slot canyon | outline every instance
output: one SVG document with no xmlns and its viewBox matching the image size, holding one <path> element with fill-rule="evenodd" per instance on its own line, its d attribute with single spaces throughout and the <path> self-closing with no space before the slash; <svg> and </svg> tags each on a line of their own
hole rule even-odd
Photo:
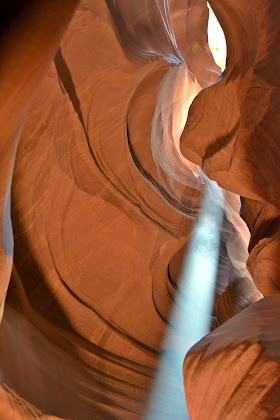
<svg viewBox="0 0 280 420">
<path fill-rule="evenodd" d="M 278 197 L 280 185 L 280 88 L 280 0 L 12 0 L 2 2 L 0 21 L 0 420 L 58 419 L 81 420 L 280 420 L 280 202 Z"/>
</svg>

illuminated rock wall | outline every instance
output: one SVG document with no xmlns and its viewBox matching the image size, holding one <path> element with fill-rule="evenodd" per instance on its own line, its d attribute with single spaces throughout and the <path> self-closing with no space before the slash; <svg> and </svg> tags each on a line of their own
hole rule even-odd
<svg viewBox="0 0 280 420">
<path fill-rule="evenodd" d="M 276 80 L 267 79 L 267 53 L 266 32 L 276 32 L 273 10 L 274 1 L 259 4 L 259 20 L 266 23 L 260 31 L 250 13 L 252 5 L 231 4 L 228 0 L 210 2 L 227 35 L 228 51 L 227 70 L 218 83 L 200 92 L 191 107 L 179 150 L 179 138 L 185 122 L 178 118 L 188 97 L 215 82 L 221 72 L 214 60 L 207 43 L 208 8 L 204 0 L 170 0 L 168 12 L 165 1 L 136 2 L 92 0 L 79 3 L 59 47 L 59 42 L 75 5 L 61 1 L 61 15 L 56 13 L 57 3 L 46 0 L 39 14 L 33 9 L 12 24 L 28 35 L 23 43 L 21 32 L 14 31 L 17 49 L 7 41 L 9 31 L 2 37 L 3 51 L 14 50 L 15 63 L 3 63 L 3 96 L 1 130 L 1 211 L 4 221 L 2 232 L 1 298 L 3 302 L 12 262 L 12 237 L 9 215 L 10 182 L 12 172 L 11 208 L 14 243 L 13 269 L 0 332 L 0 360 L 2 387 L 0 415 L 4 419 L 47 418 L 43 414 L 72 419 L 136 419 L 144 416 L 160 355 L 170 349 L 164 347 L 164 337 L 171 331 L 175 342 L 181 343 L 181 335 L 169 322 L 171 308 L 177 305 L 176 297 L 180 292 L 180 270 L 200 209 L 204 183 L 197 164 L 222 187 L 243 196 L 242 215 L 252 232 L 248 266 L 255 282 L 264 295 L 277 293 L 279 216 L 276 190 L 278 153 L 274 132 L 277 121 Z M 277 350 L 268 357 L 259 344 L 271 304 L 271 317 L 277 318 L 276 296 L 266 304 L 263 300 L 243 312 L 216 330 L 189 353 L 184 368 L 187 400 L 191 417 L 205 420 L 208 404 L 202 391 L 209 367 L 200 356 L 203 343 L 217 342 L 217 354 L 225 354 L 225 364 L 212 388 L 222 386 L 222 373 L 230 369 L 227 360 L 230 346 L 244 350 L 244 360 L 260 357 L 262 370 L 271 367 L 276 376 L 278 371 Z M 219 325 L 261 297 L 246 269 L 246 227 L 240 218 L 238 196 L 227 193 L 214 313 L 213 327 Z M 156 153 L 155 143 L 151 143 L 153 125 L 157 139 L 161 127 L 167 154 Z M 173 420 L 187 418 L 187 410 L 174 407 Z M 264 418 L 260 399 L 256 398 L 256 418 Z M 236 398 L 233 411 L 224 413 L 242 413 L 242 403 Z M 266 390 L 272 382 L 268 377 L 257 385 Z M 211 420 L 223 414 L 214 403 Z M 270 405 L 275 395 L 273 389 L 264 393 Z M 214 350 L 206 360 L 216 370 Z M 249 41 L 250 28 L 254 28 L 258 42 Z M 191 89 L 180 88 L 185 73 Z M 259 326 L 252 332 L 255 313 L 259 314 Z M 241 5 L 251 25 L 243 24 Z M 228 383 L 230 396 L 237 382 L 233 379 Z M 166 368 L 171 378 L 177 368 L 171 365 Z M 167 166 L 164 160 L 169 153 L 174 159 Z M 235 345 L 231 341 L 231 327 L 236 333 Z M 253 346 L 253 352 L 246 353 L 247 342 Z M 241 250 L 237 264 L 232 256 Z M 31 25 L 30 16 L 34 17 L 36 32 Z M 170 388 L 170 395 L 176 392 L 176 387 Z M 13 162 L 19 137 L 14 169 Z M 253 388 L 259 377 L 253 377 Z M 276 327 L 269 337 L 275 337 Z"/>
<path fill-rule="evenodd" d="M 279 184 L 279 142 L 278 138 L 280 109 L 278 101 L 279 81 L 278 58 L 279 31 L 278 18 L 280 9 L 278 1 L 248 2 L 234 2 L 227 0 L 210 2 L 225 32 L 228 49 L 227 69 L 219 83 L 202 92 L 195 100 L 189 114 L 189 119 L 181 140 L 182 152 L 188 158 L 201 165 L 206 173 L 223 187 L 243 196 L 241 213 L 251 232 L 249 250 L 250 254 L 247 264 L 255 283 L 264 296 L 272 295 L 249 307 L 204 339 L 188 352 L 184 365 L 185 387 L 189 411 L 192 419 L 210 418 L 215 419 L 271 419 L 279 417 L 279 335 L 277 328 L 279 313 L 279 281 L 280 277 L 279 260 L 280 241 L 279 232 L 279 198 L 277 192 Z M 213 123 L 209 131 L 209 119 Z"/>
</svg>

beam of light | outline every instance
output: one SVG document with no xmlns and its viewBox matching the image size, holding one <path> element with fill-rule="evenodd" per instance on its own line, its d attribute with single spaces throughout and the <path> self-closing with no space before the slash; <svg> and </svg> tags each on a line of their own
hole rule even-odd
<svg viewBox="0 0 280 420">
<path fill-rule="evenodd" d="M 187 416 L 182 370 L 183 363 L 186 352 L 198 341 L 210 331 L 211 322 L 220 249 L 221 228 L 223 217 L 223 210 L 221 206 L 216 204 L 212 197 L 212 187 L 221 191 L 215 182 L 206 191 L 203 201 L 202 211 L 194 231 L 182 271 L 180 289 L 176 303 L 173 309 L 170 322 L 172 326 L 164 344 L 158 369 L 158 374 L 155 380 L 146 419 L 151 420 L 186 420 Z"/>
<path fill-rule="evenodd" d="M 223 209 L 224 201 L 224 193 L 216 183 L 207 179 L 205 192 L 202 205 L 202 211 L 196 224 L 182 270 L 181 279 L 176 299 L 170 320 L 171 327 L 163 344 L 158 368 L 145 419 L 150 420 L 184 420 L 188 419 L 185 397 L 182 369 L 185 356 L 188 350 L 203 337 L 210 332 L 219 260 L 222 225 L 224 213 Z M 213 12 L 209 6 L 210 11 L 208 31 L 209 41 L 209 46 L 217 63 L 223 72 L 226 61 L 226 45 L 223 32 Z M 181 111 L 187 116 L 190 105 L 194 97 L 191 97 Z M 187 166 L 193 164 L 184 159 Z M 206 178 L 202 173 L 202 179 Z"/>
</svg>

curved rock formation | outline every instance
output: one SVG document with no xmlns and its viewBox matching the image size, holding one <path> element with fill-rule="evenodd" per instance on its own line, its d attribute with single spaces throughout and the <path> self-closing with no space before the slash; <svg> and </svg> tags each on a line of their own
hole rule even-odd
<svg viewBox="0 0 280 420">
<path fill-rule="evenodd" d="M 263 299 L 247 308 L 217 329 L 212 333 L 204 338 L 188 352 L 184 365 L 184 374 L 186 395 L 190 417 L 195 420 L 207 418 L 211 419 L 277 419 L 280 415 L 279 398 L 280 385 L 279 342 L 279 295 Z"/>
<path fill-rule="evenodd" d="M 1 270 L 1 302 L 6 291 L 12 260 L 11 232 L 9 198 L 12 171 L 11 210 L 15 243 L 13 269 L 0 334 L 0 358 L 2 389 L 0 410 L 13 418 L 45 417 L 43 413 L 69 419 L 136 419 L 144 416 L 154 377 L 158 370 L 165 369 L 170 393 L 176 394 L 182 387 L 178 380 L 178 367 L 170 362 L 173 350 L 163 339 L 170 331 L 175 343 L 184 343 L 183 333 L 170 320 L 171 309 L 181 310 L 177 297 L 182 294 L 181 266 L 200 212 L 201 198 L 205 190 L 212 190 L 214 203 L 225 207 L 215 305 L 212 326 L 216 327 L 261 297 L 246 268 L 249 230 L 240 217 L 240 199 L 235 193 L 244 194 L 242 213 L 252 233 L 248 266 L 262 292 L 270 295 L 278 265 L 269 264 L 278 246 L 278 218 L 271 186 L 261 189 L 260 173 L 250 169 L 240 156 L 231 155 L 234 136 L 241 128 L 244 114 L 232 103 L 242 97 L 243 77 L 251 77 L 253 59 L 250 54 L 241 78 L 236 62 L 244 52 L 234 51 L 239 41 L 226 25 L 226 15 L 237 17 L 246 5 L 230 6 L 229 0 L 211 3 L 229 38 L 229 59 L 226 72 L 215 84 L 200 93 L 191 107 L 188 121 L 182 136 L 182 155 L 179 144 L 191 101 L 200 90 L 214 83 L 221 72 L 210 51 L 207 38 L 208 7 L 205 0 L 163 0 L 146 2 L 117 0 L 83 0 L 78 6 L 59 47 L 60 41 L 76 2 L 46 0 L 15 19 L 12 41 L 8 29 L 3 38 L 3 50 L 7 55 L 1 82 L 7 90 L 3 96 L 0 150 L 4 151 L 0 197 L 4 222 Z M 222 165 L 233 159 L 236 171 L 217 178 L 220 155 Z M 216 112 L 220 112 L 224 95 L 229 95 L 231 107 L 222 110 L 220 123 L 216 124 Z M 180 420 L 187 415 L 186 406 L 173 408 L 173 420 Z M 202 165 L 207 174 L 229 191 L 223 192 L 203 174 L 197 164 Z M 269 271 L 264 267 L 267 280 L 259 269 L 259 259 L 268 261 Z M 270 204 L 259 214 L 257 200 L 266 199 Z M 246 114 L 244 125 L 261 123 L 258 119 Z M 272 111 L 266 108 L 262 120 L 269 126 Z M 213 93 L 216 98 L 206 110 L 202 105 Z M 191 416 L 196 415 L 196 403 L 191 402 Z M 166 361 L 164 368 L 158 365 L 160 355 Z M 216 129 L 226 131 L 220 141 Z M 245 176 L 238 172 L 240 165 L 245 165 Z M 275 21 L 267 19 L 266 31 Z M 243 315 L 254 313 L 254 305 Z M 195 363 L 196 346 L 190 363 Z M 246 176 L 247 185 L 240 187 Z M 273 153 L 268 157 L 273 165 Z"/>
<path fill-rule="evenodd" d="M 250 245 L 251 256 L 248 262 L 249 269 L 257 285 L 265 295 L 278 292 L 280 269 L 277 255 L 280 248 L 279 228 L 277 222 L 279 215 L 279 198 L 275 192 L 280 181 L 279 164 L 278 120 L 279 106 L 277 98 L 278 92 L 278 63 L 274 58 L 278 47 L 279 31 L 278 19 L 279 5 L 277 1 L 269 1 L 253 3 L 247 2 L 234 2 L 227 0 L 222 2 L 214 1 L 210 2 L 224 30 L 228 45 L 227 67 L 219 81 L 198 95 L 190 110 L 187 124 L 181 138 L 181 149 L 184 156 L 201 166 L 206 174 L 224 188 L 250 199 L 245 201 L 249 220 L 243 211 L 244 219 L 251 227 L 252 238 Z M 250 13 L 254 6 L 256 13 Z M 251 214 L 255 214 L 253 223 Z"/>
<path fill-rule="evenodd" d="M 172 302 L 166 288 L 167 266 L 174 253 L 185 243 L 193 223 L 175 210 L 144 180 L 134 163 L 123 130 L 128 105 L 138 79 L 158 63 L 130 62 L 123 53 L 114 33 L 105 3 L 101 1 L 79 6 L 35 100 L 22 134 L 15 165 L 12 196 L 12 213 L 15 242 L 14 267 L 1 332 L 0 359 L 4 382 L 26 400 L 46 413 L 73 419 L 92 418 L 92 412 L 98 418 L 130 419 L 141 416 L 144 410 L 166 326 L 154 303 L 154 295 L 162 302 L 166 318 Z M 137 125 L 146 128 L 141 119 Z M 153 118 L 152 108 L 147 116 Z"/>
<path fill-rule="evenodd" d="M 1 180 L 0 199 L 0 213 L 1 217 L 0 240 L 0 314 L 1 316 L 12 267 L 13 238 L 10 214 L 10 193 L 14 162 L 17 146 L 26 117 L 33 99 L 37 92 L 38 86 L 57 48 L 78 1 L 74 0 L 66 1 L 61 0 L 57 5 L 51 0 L 45 0 L 37 4 L 27 1 L 13 2 L 2 7 L 1 20 L 0 43 L 1 66 L 0 71 L 0 89 L 1 93 L 0 110 L 0 123 L 1 129 L 0 136 L 0 176 Z"/>
<path fill-rule="evenodd" d="M 242 210 L 242 216 L 247 223 L 251 231 L 251 238 L 249 248 L 250 256 L 247 262 L 248 267 L 259 290 L 266 296 L 280 292 L 280 263 L 278 258 L 280 250 L 280 212 L 278 208 L 269 204 L 249 199 L 244 199 Z"/>
<path fill-rule="evenodd" d="M 206 173 L 223 187 L 243 196 L 241 213 L 251 232 L 247 265 L 257 287 L 265 296 L 276 294 L 257 303 L 245 310 L 197 344 L 187 355 L 184 365 L 185 389 L 191 418 L 197 419 L 210 418 L 270 419 L 279 417 L 279 349 L 277 325 L 279 314 L 278 301 L 280 270 L 278 257 L 280 249 L 279 222 L 279 199 L 275 192 L 279 183 L 279 143 L 277 137 L 279 106 L 276 98 L 279 88 L 277 80 L 278 71 L 277 62 L 274 58 L 280 34 L 277 19 L 280 4 L 276 1 L 252 2 L 210 1 L 225 32 L 228 48 L 227 69 L 218 82 L 202 92 L 195 100 L 190 110 L 188 121 L 181 139 L 182 153 L 188 158 L 201 165 Z M 213 131 L 207 130 L 210 120 Z M 220 391 L 219 401 L 214 395 Z M 253 6 L 255 13 L 249 13 Z"/>
<path fill-rule="evenodd" d="M 227 42 L 227 65 L 226 70 L 218 82 L 198 95 L 191 108 L 187 124 L 181 139 L 181 150 L 186 157 L 199 165 L 210 178 L 215 180 L 224 188 L 246 197 L 259 200 L 265 200 L 279 208 L 279 199 L 275 191 L 278 187 L 280 177 L 278 163 L 279 158 L 278 135 L 278 121 L 279 105 L 277 100 L 279 86 L 277 53 L 279 34 L 278 16 L 280 7 L 277 0 L 258 1 L 258 3 L 227 0 L 220 1 L 212 0 L 210 3 L 224 31 Z M 250 12 L 254 9 L 255 13 Z"/>
</svg>

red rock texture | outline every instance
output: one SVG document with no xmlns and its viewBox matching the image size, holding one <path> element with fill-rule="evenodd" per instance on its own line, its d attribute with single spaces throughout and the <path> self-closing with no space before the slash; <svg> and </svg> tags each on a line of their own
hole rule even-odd
<svg viewBox="0 0 280 420">
<path fill-rule="evenodd" d="M 175 193 L 168 190 L 153 158 L 150 141 L 152 123 L 160 84 L 170 68 L 169 61 L 185 59 L 200 85 L 205 87 L 214 82 L 219 72 L 207 44 L 207 24 L 208 12 L 206 1 L 172 2 L 171 18 L 177 43 L 164 32 L 155 1 L 150 2 L 147 19 L 144 4 L 97 0 L 83 0 L 78 6 L 66 31 L 76 2 L 43 0 L 40 5 L 27 7 L 12 23 L 15 32 L 4 31 L 0 79 L 1 87 L 0 142 L 1 170 L 0 211 L 4 221 L 2 225 L 0 298 L 2 303 L 9 279 L 10 285 L 0 332 L 0 359 L 2 386 L 0 397 L 0 414 L 5 419 L 47 418 L 51 415 L 72 419 L 135 419 L 143 417 L 165 334 L 173 328 L 167 322 L 180 285 L 180 270 L 199 208 L 202 188 L 177 184 Z M 182 151 L 190 161 L 201 164 L 208 175 L 229 190 L 245 196 L 242 213 L 252 232 L 248 265 L 256 284 L 265 295 L 277 292 L 278 217 L 276 188 L 277 182 L 277 148 L 274 143 L 277 120 L 277 88 L 275 80 L 266 79 L 270 46 L 264 42 L 266 33 L 277 28 L 271 2 L 258 3 L 258 20 L 249 14 L 253 5 L 212 0 L 211 4 L 223 26 L 228 39 L 228 67 L 221 80 L 199 94 L 193 105 L 182 139 Z M 218 326 L 258 298 L 250 280 L 237 277 L 229 260 L 224 236 L 221 253 L 222 279 L 217 285 L 213 324 Z M 188 401 L 192 418 L 205 419 L 205 412 L 198 409 L 203 392 L 198 390 L 208 379 L 199 347 L 195 347 L 187 358 L 184 368 Z M 249 364 L 259 356 L 261 328 L 250 336 L 253 354 L 243 346 L 257 312 L 261 324 L 269 308 L 264 304 L 252 307 L 231 321 L 238 331 L 235 357 L 244 351 Z M 274 374 L 261 381 L 254 373 L 252 386 L 263 386 L 270 405 L 275 395 L 269 385 L 278 373 L 278 358 L 260 354 L 262 370 L 268 366 Z M 231 330 L 226 323 L 204 340 L 220 337 L 218 350 L 225 355 L 226 370 Z M 12 174 L 11 209 L 14 240 L 13 272 L 10 279 L 13 252 L 10 216 L 10 186 Z M 260 419 L 267 411 L 256 398 L 255 411 Z M 121 15 L 127 20 L 118 26 L 115 18 L 117 2 Z M 192 369 L 201 363 L 201 376 L 189 379 Z M 261 133 L 266 132 L 267 160 L 261 159 L 264 153 Z M 226 22 L 238 18 L 240 31 L 233 30 Z M 277 319 L 276 297 L 272 297 L 272 306 L 271 319 Z M 219 373 L 215 358 L 211 352 L 209 366 Z M 237 380 L 233 369 L 229 390 L 234 389 Z M 232 412 L 243 410 L 241 402 L 237 399 Z M 145 42 L 150 43 L 151 54 L 142 53 Z M 215 378 L 213 388 L 217 395 L 219 387 L 221 380 Z M 262 114 L 256 111 L 256 102 L 262 100 Z M 230 236 L 233 226 L 225 221 L 224 226 Z M 251 32 L 261 39 L 256 43 L 250 41 Z M 260 146 L 252 144 L 253 131 Z M 180 334 L 174 331 L 174 340 L 180 340 Z M 246 363 L 242 361 L 241 371 L 245 373 Z M 183 415 L 174 411 L 174 420 Z M 212 413 L 221 413 L 215 405 Z M 242 45 L 247 39 L 247 51 Z"/>
<path fill-rule="evenodd" d="M 79 6 L 61 45 L 34 101 L 20 139 L 14 171 L 12 194 L 12 213 L 15 247 L 13 272 L 1 332 L 0 357 L 4 382 L 26 400 L 46 413 L 73 419 L 89 418 L 112 419 L 138 418 L 144 411 L 166 325 L 172 300 L 166 287 L 168 263 L 174 254 L 187 240 L 193 223 L 175 210 L 145 181 L 132 160 L 123 130 L 128 105 L 137 80 L 156 67 L 158 63 L 130 62 L 124 55 L 113 30 L 105 2 L 99 1 Z M 153 114 L 152 102 L 143 123 L 139 120 L 143 138 Z M 144 152 L 145 143 L 137 144 L 138 138 L 133 135 L 133 141 L 139 155 Z M 155 102 L 156 85 L 150 94 L 147 85 L 146 95 Z M 156 68 L 155 79 L 159 84 L 161 73 Z M 130 109 L 134 108 L 137 92 Z M 168 66 L 159 63 L 160 69 Z M 131 121 L 131 132 L 135 128 Z"/>
<path fill-rule="evenodd" d="M 279 293 L 280 289 L 280 265 L 278 256 L 280 251 L 280 212 L 278 208 L 269 204 L 248 199 L 244 199 L 242 211 L 242 216 L 247 222 L 252 234 L 249 247 L 250 256 L 247 262 L 248 267 L 259 290 L 266 296 Z"/>
<path fill-rule="evenodd" d="M 186 157 L 200 165 L 208 176 L 219 183 L 222 187 L 245 197 L 247 213 L 253 213 L 254 222 L 248 220 L 243 210 L 243 216 L 251 228 L 252 237 L 250 245 L 251 256 L 248 262 L 248 266 L 256 284 L 264 294 L 277 293 L 278 288 L 280 269 L 277 255 L 280 249 L 279 224 L 279 197 L 275 192 L 278 188 L 280 179 L 279 166 L 279 148 L 278 133 L 279 129 L 278 78 L 278 62 L 275 56 L 278 47 L 279 29 L 278 21 L 279 5 L 278 1 L 250 2 L 236 2 L 226 0 L 221 2 L 215 1 L 210 2 L 225 32 L 228 50 L 226 70 L 218 82 L 198 95 L 191 107 L 187 124 L 181 139 L 181 150 Z M 253 7 L 255 12 L 251 13 Z"/>
<path fill-rule="evenodd" d="M 265 298 L 243 310 L 212 333 L 204 338 L 189 351 L 186 357 L 184 365 L 185 388 L 190 417 L 195 420 L 204 418 L 215 419 L 277 419 L 280 415 L 279 399 L 280 383 L 279 344 L 279 294 Z"/>
<path fill-rule="evenodd" d="M 278 189 L 280 175 L 278 162 L 279 158 L 278 135 L 279 128 L 278 115 L 279 111 L 278 96 L 279 83 L 278 72 L 279 65 L 277 52 L 279 29 L 278 21 L 279 7 L 277 0 L 238 2 L 230 0 L 216 1 L 209 1 L 224 31 L 227 43 L 227 67 L 219 82 L 199 94 L 192 105 L 186 127 L 181 139 L 181 148 L 184 155 L 201 166 L 207 175 L 218 182 L 224 188 L 246 197 L 265 200 L 279 208 L 279 196 L 274 192 Z"/>
<path fill-rule="evenodd" d="M 279 42 L 279 27 L 277 19 L 280 4 L 276 1 L 250 2 L 225 1 L 209 1 L 225 32 L 228 47 L 227 70 L 216 84 L 201 92 L 192 105 L 186 127 L 182 137 L 182 152 L 188 158 L 201 165 L 204 171 L 221 186 L 243 196 L 241 215 L 247 223 L 251 233 L 247 265 L 255 283 L 264 296 L 275 295 L 264 299 L 238 314 L 196 345 L 187 354 L 184 365 L 185 389 L 191 419 L 237 419 L 274 419 L 280 416 L 278 397 L 279 393 L 279 343 L 277 327 L 279 315 L 279 282 L 280 278 L 279 255 L 280 248 L 279 223 L 279 198 L 276 192 L 279 185 L 279 143 L 278 138 L 279 124 L 277 116 L 280 110 L 277 99 L 278 91 L 278 61 L 275 57 Z M 207 130 L 210 120 L 212 129 Z"/>
<path fill-rule="evenodd" d="M 0 393 L 0 407 L 1 405 L 0 418 L 2 420 L 27 420 L 31 418 L 33 419 L 50 420 L 54 420 L 59 418 L 52 416 L 46 416 L 40 411 L 20 397 L 11 389 L 1 382 Z"/>
<path fill-rule="evenodd" d="M 0 70 L 0 89 L 1 93 L 0 106 L 1 111 L 0 116 L 0 176 L 1 180 L 0 199 L 0 211 L 2 223 L 0 229 L 0 301 L 1 308 L 7 289 L 12 265 L 13 243 L 10 215 L 10 196 L 11 182 L 17 145 L 28 112 L 33 99 L 37 92 L 38 86 L 57 48 L 68 23 L 77 4 L 76 0 L 71 0 L 67 2 L 62 0 L 55 4 L 52 0 L 45 0 L 37 4 L 19 1 L 3 7 L 1 23 L 0 42 L 1 65 Z"/>
</svg>

